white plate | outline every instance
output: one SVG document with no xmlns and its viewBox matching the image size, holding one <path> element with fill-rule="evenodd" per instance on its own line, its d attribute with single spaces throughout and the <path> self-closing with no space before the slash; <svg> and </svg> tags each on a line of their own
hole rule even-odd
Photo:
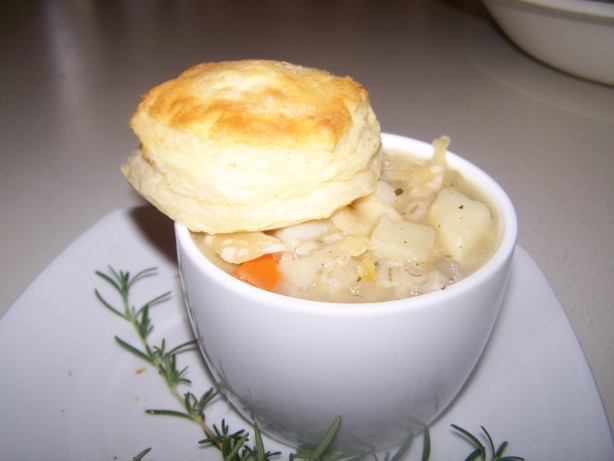
<svg viewBox="0 0 614 461">
<path fill-rule="evenodd" d="M 114 335 L 135 343 L 135 334 L 127 323 L 104 308 L 94 297 L 95 286 L 110 299 L 116 299 L 105 283 L 93 273 L 110 265 L 119 270 L 135 272 L 155 265 L 159 272 L 135 286 L 135 305 L 171 289 L 173 299 L 153 309 L 154 337 L 165 337 L 171 346 L 191 337 L 180 292 L 171 221 L 148 207 L 115 211 L 94 225 L 53 261 L 0 320 L 0 460 L 128 460 L 148 446 L 154 449 L 144 460 L 221 460 L 217 452 L 197 446 L 202 434 L 194 424 L 175 418 L 145 415 L 145 408 L 179 409 L 156 372 L 115 344 Z M 508 295 L 488 348 L 466 389 L 431 429 L 432 460 L 465 459 L 472 447 L 449 428 L 453 422 L 477 434 L 484 425 L 497 441 L 509 440 L 508 455 L 524 456 L 527 460 L 614 460 L 614 443 L 592 375 L 569 323 L 548 282 L 528 254 L 519 247 L 514 260 Z M 181 364 L 188 364 L 193 393 L 200 394 L 212 385 L 196 351 L 180 355 Z M 226 419 L 234 431 L 247 426 L 220 400 L 209 412 L 210 424 Z M 409 459 L 420 451 L 420 441 L 416 441 Z M 280 448 L 273 442 L 268 442 L 268 448 Z"/>
</svg>

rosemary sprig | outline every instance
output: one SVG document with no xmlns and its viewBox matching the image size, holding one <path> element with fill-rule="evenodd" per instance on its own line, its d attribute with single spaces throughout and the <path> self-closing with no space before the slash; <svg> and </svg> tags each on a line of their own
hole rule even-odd
<svg viewBox="0 0 614 461">
<path fill-rule="evenodd" d="M 105 299 L 97 289 L 94 290 L 96 298 L 111 312 L 130 323 L 134 327 L 140 342 L 140 347 L 135 346 L 115 335 L 115 340 L 118 345 L 138 358 L 155 367 L 166 383 L 171 393 L 181 406 L 183 411 L 162 409 L 146 409 L 147 414 L 179 417 L 194 422 L 203 430 L 205 437 L 200 443 L 206 446 L 212 446 L 222 453 L 224 461 L 266 461 L 280 453 L 265 451 L 259 429 L 254 425 L 256 446 L 252 447 L 247 444 L 250 435 L 242 431 L 231 433 L 223 420 L 220 431 L 216 425 L 210 426 L 205 423 L 205 410 L 219 394 L 213 386 L 199 397 L 188 391 L 180 394 L 179 385 L 190 385 L 191 381 L 186 377 L 188 367 L 179 368 L 177 364 L 177 354 L 194 348 L 196 341 L 188 341 L 167 350 L 166 340 L 162 339 L 159 346 L 154 346 L 148 340 L 154 328 L 150 315 L 150 308 L 170 299 L 171 292 L 166 292 L 154 298 L 137 308 L 130 300 L 130 292 L 136 282 L 157 273 L 155 268 L 148 268 L 131 276 L 130 272 L 118 271 L 109 266 L 108 274 L 99 271 L 95 272 L 118 293 L 121 301 L 121 307 L 117 307 Z M 148 448 L 137 455 L 134 460 L 139 461 L 151 450 Z"/>
<path fill-rule="evenodd" d="M 115 340 L 118 345 L 140 359 L 145 361 L 156 368 L 165 381 L 173 397 L 180 403 L 184 411 L 166 410 L 146 410 L 147 414 L 176 416 L 189 420 L 199 425 L 207 436 L 212 436 L 213 432 L 205 423 L 204 409 L 217 396 L 217 391 L 212 387 L 199 398 L 190 392 L 185 392 L 182 396 L 178 386 L 192 384 L 186 377 L 188 367 L 178 368 L 177 363 L 177 354 L 194 347 L 196 341 L 190 341 L 179 345 L 167 350 L 166 342 L 163 338 L 159 346 L 150 345 L 149 338 L 154 328 L 150 315 L 150 308 L 170 299 L 171 292 L 166 292 L 154 298 L 137 308 L 130 302 L 130 292 L 136 282 L 157 273 L 155 268 L 149 268 L 141 271 L 132 276 L 130 272 L 118 271 L 110 267 L 107 275 L 99 270 L 95 273 L 116 290 L 121 300 L 122 307 L 118 308 L 106 300 L 96 288 L 95 296 L 106 308 L 116 315 L 129 322 L 137 332 L 141 347 L 136 347 L 115 335 Z M 145 452 L 138 455 L 143 457 Z"/>
<path fill-rule="evenodd" d="M 242 429 L 233 433 L 223 419 L 219 427 L 215 424 L 210 427 L 205 423 L 205 410 L 219 394 L 213 386 L 198 398 L 191 392 L 180 393 L 179 386 L 192 384 L 186 376 L 188 367 L 178 368 L 177 363 L 177 354 L 192 349 L 197 341 L 189 341 L 167 350 L 166 342 L 163 338 L 159 346 L 150 345 L 149 338 L 154 328 L 150 315 L 151 308 L 170 299 L 170 291 L 155 297 L 138 308 L 130 303 L 130 292 L 135 283 L 146 277 L 157 274 L 156 268 L 148 268 L 131 276 L 129 272 L 117 271 L 110 266 L 107 274 L 96 270 L 97 275 L 113 287 L 120 297 L 122 306 L 118 308 L 106 300 L 97 289 L 94 290 L 96 298 L 110 311 L 133 325 L 140 342 L 140 348 L 132 345 L 115 335 L 115 340 L 118 345 L 140 359 L 145 361 L 156 368 L 165 381 L 171 393 L 181 406 L 184 411 L 153 409 L 145 410 L 147 414 L 179 417 L 197 423 L 204 432 L 205 438 L 199 444 L 216 448 L 223 457 L 223 461 L 268 461 L 281 453 L 265 450 L 262 435 L 257 424 L 253 424 L 254 446 L 247 445 L 251 434 Z M 360 461 L 365 460 L 378 461 L 378 455 L 373 451 L 339 452 L 335 450 L 333 442 L 342 424 L 341 418 L 337 416 L 319 443 L 313 447 L 299 447 L 296 452 L 289 455 L 289 461 Z M 486 438 L 486 447 L 477 437 L 461 427 L 453 424 L 452 428 L 470 441 L 474 448 L 464 461 L 524 461 L 524 458 L 513 456 L 503 456 L 508 446 L 508 442 L 502 442 L 496 449 L 491 434 L 482 426 L 481 428 Z M 414 440 L 414 436 L 411 432 L 394 454 L 385 453 L 383 461 L 401 461 L 409 451 Z M 431 442 L 429 428 L 425 427 L 422 431 L 423 441 L 421 461 L 428 461 L 431 453 Z M 132 461 L 140 461 L 150 452 L 151 448 L 147 448 L 134 457 Z"/>
</svg>

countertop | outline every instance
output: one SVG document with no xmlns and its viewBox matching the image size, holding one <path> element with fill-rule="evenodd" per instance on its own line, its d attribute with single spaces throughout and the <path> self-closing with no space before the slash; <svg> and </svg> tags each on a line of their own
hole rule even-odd
<svg viewBox="0 0 614 461">
<path fill-rule="evenodd" d="M 384 131 L 429 141 L 445 133 L 453 139 L 450 150 L 481 166 L 505 188 L 515 205 L 519 220 L 519 242 L 538 263 L 550 281 L 575 330 L 597 383 L 611 423 L 614 419 L 614 305 L 612 300 L 614 212 L 614 88 L 566 75 L 529 57 L 505 38 L 479 2 L 446 0 L 328 1 L 87 1 L 0 1 L 0 159 L 0 258 L 3 267 L 0 282 L 0 310 L 1 314 L 58 253 L 92 224 L 112 210 L 143 204 L 118 171 L 121 164 L 139 143 L 127 124 L 143 92 L 198 62 L 248 58 L 278 59 L 352 76 L 369 90 L 372 104 Z"/>
</svg>

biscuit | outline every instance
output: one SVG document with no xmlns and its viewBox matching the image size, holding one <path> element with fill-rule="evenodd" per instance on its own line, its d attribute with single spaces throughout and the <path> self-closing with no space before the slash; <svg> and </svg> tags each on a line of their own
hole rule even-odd
<svg viewBox="0 0 614 461">
<path fill-rule="evenodd" d="M 367 91 L 349 77 L 338 77 L 321 70 L 293 65 L 285 62 L 247 60 L 200 64 L 188 69 L 176 78 L 151 89 L 143 98 L 131 120 L 131 126 L 142 144 L 122 167 L 122 172 L 134 188 L 163 213 L 195 232 L 225 233 L 274 229 L 309 220 L 328 217 L 337 209 L 374 190 L 381 166 L 381 140 L 379 124 L 370 105 Z"/>
</svg>

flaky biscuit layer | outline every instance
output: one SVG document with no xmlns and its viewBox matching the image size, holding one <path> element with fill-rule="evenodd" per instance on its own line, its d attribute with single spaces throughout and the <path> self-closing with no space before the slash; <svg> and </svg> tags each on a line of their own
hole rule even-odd
<svg viewBox="0 0 614 461">
<path fill-rule="evenodd" d="M 326 217 L 357 198 L 369 194 L 375 187 L 380 168 L 380 130 L 365 89 L 348 77 L 336 77 L 326 72 L 275 61 L 235 61 L 203 64 L 192 67 L 175 79 L 155 87 L 145 95 L 131 121 L 131 126 L 141 141 L 141 148 L 133 153 L 121 170 L 135 189 L 163 212 L 192 230 L 214 233 L 273 229 L 308 220 Z"/>
</svg>

